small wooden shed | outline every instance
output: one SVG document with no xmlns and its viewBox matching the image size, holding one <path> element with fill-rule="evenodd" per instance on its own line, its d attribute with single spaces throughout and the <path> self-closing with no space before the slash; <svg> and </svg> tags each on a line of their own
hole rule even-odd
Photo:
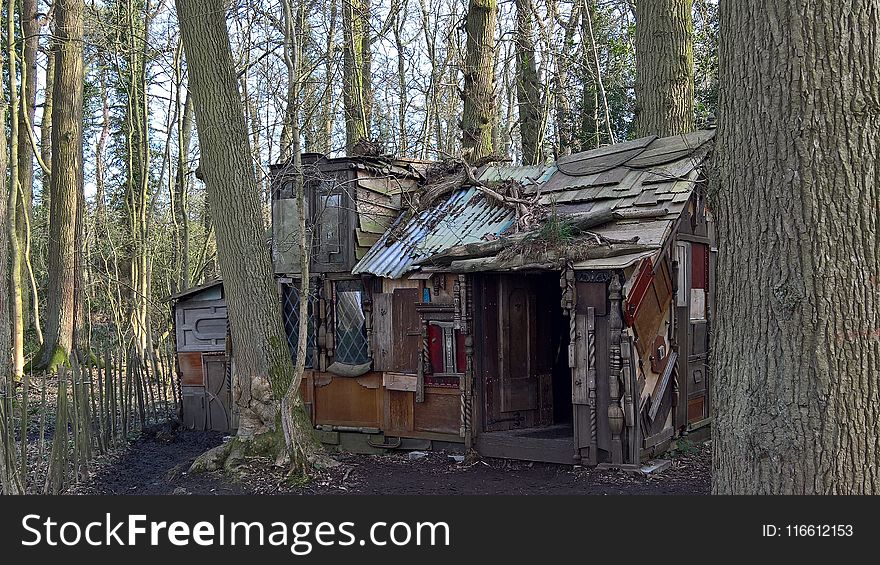
<svg viewBox="0 0 880 565">
<path fill-rule="evenodd" d="M 171 297 L 176 345 L 176 363 L 182 401 L 182 421 L 187 428 L 201 430 L 230 431 L 235 425 L 232 410 L 230 372 L 227 366 L 227 339 L 228 327 L 227 312 L 222 282 L 218 279 L 180 292 Z"/>
</svg>

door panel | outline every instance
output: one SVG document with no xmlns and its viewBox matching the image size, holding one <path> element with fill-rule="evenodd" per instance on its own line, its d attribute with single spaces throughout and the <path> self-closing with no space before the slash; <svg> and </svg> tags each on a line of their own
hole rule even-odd
<svg viewBox="0 0 880 565">
<path fill-rule="evenodd" d="M 229 390 L 227 385 L 225 356 L 219 355 L 204 356 L 203 363 L 205 370 L 207 413 L 209 429 L 217 431 L 229 431 Z"/>
<path fill-rule="evenodd" d="M 529 281 L 523 277 L 502 277 L 500 306 L 501 318 L 501 369 L 500 373 L 501 389 L 501 412 L 536 410 L 538 402 L 538 382 L 535 359 L 536 343 L 536 295 Z"/>
</svg>

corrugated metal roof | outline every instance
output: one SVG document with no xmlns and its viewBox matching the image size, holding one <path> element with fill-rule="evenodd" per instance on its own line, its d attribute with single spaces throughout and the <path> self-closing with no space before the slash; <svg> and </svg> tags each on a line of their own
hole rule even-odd
<svg viewBox="0 0 880 565">
<path fill-rule="evenodd" d="M 394 224 L 354 267 L 353 274 L 366 273 L 389 278 L 398 278 L 407 272 L 415 262 L 454 246 L 478 242 L 489 236 L 498 236 L 508 229 L 516 219 L 513 211 L 498 204 L 475 188 L 471 187 L 457 190 L 451 194 L 442 202 L 421 213 L 417 218 L 404 221 L 402 216 Z"/>
</svg>

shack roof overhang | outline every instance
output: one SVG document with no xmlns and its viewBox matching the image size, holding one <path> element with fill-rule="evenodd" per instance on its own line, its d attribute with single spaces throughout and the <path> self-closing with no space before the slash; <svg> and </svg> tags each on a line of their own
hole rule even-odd
<svg viewBox="0 0 880 565">
<path fill-rule="evenodd" d="M 711 149 L 714 130 L 701 130 L 667 138 L 648 137 L 563 157 L 553 164 L 540 167 L 486 167 L 479 171 L 479 179 L 484 182 L 512 179 L 523 184 L 523 197 L 532 199 L 565 221 L 610 215 L 604 223 L 591 227 L 574 242 L 581 247 L 573 257 L 568 251 L 544 254 L 486 253 L 523 235 L 512 232 L 517 219 L 515 210 L 491 199 L 474 187 L 461 187 L 412 218 L 403 214 L 355 266 L 353 273 L 398 278 L 417 272 L 450 272 L 556 270 L 567 264 L 578 270 L 624 269 L 648 257 L 657 258 L 669 239 L 678 220 L 702 178 L 701 169 Z"/>
</svg>

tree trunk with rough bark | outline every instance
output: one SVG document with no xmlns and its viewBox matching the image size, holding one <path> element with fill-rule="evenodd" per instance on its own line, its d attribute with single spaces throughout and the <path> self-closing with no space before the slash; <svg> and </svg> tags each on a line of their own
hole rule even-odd
<svg viewBox="0 0 880 565">
<path fill-rule="evenodd" d="M 470 0 L 464 26 L 466 35 L 466 52 L 464 64 L 464 103 L 461 121 L 462 133 L 462 146 L 465 157 L 470 163 L 493 153 L 493 128 L 497 111 L 494 68 L 495 64 L 495 34 L 497 22 L 497 0 Z"/>
<path fill-rule="evenodd" d="M 51 197 L 48 260 L 48 277 L 45 340 L 33 368 L 51 368 L 61 363 L 66 363 L 73 346 L 75 309 L 76 257 L 79 244 L 77 240 L 77 219 L 83 187 L 83 0 L 57 0 L 55 4 L 55 29 L 53 42 L 55 62 L 52 125 L 52 154 Z"/>
<path fill-rule="evenodd" d="M 343 44 L 343 90 L 346 130 L 346 151 L 350 155 L 357 141 L 370 138 L 373 97 L 371 78 L 371 29 L 369 24 L 370 0 L 343 0 L 342 18 L 344 39 Z"/>
<path fill-rule="evenodd" d="M 279 399 L 283 398 L 294 378 L 294 371 L 282 323 L 280 303 L 274 281 L 269 248 L 265 245 L 256 180 L 251 162 L 248 134 L 230 47 L 223 0 L 175 0 L 190 78 L 189 89 L 192 100 L 201 155 L 200 171 L 206 186 L 216 231 L 218 263 L 223 276 L 233 351 L 234 397 L 240 411 L 238 439 L 202 456 L 194 464 L 194 469 L 230 468 L 245 452 L 262 451 L 277 456 L 288 453 L 279 421 Z M 294 421 L 298 433 L 311 437 L 311 425 L 300 401 Z"/>
<path fill-rule="evenodd" d="M 522 159 L 523 164 L 530 165 L 538 163 L 542 159 L 541 146 L 543 139 L 543 123 L 541 111 L 541 87 L 536 66 L 535 46 L 533 36 L 534 32 L 533 9 L 531 0 L 516 0 L 516 28 L 515 39 L 516 85 L 517 100 Z"/>
<path fill-rule="evenodd" d="M 880 5 L 877 1 L 829 0 L 748 2 L 727 0 L 720 4 L 720 116 L 709 198 L 718 221 L 717 322 L 712 332 L 713 406 L 713 492 L 723 494 L 880 493 L 880 399 L 877 394 L 880 377 L 880 98 Z"/>
<path fill-rule="evenodd" d="M 635 48 L 636 52 L 635 108 L 635 128 L 638 136 L 656 135 L 662 137 L 693 131 L 694 120 L 693 39 L 692 0 L 639 0 L 636 4 Z"/>
</svg>

